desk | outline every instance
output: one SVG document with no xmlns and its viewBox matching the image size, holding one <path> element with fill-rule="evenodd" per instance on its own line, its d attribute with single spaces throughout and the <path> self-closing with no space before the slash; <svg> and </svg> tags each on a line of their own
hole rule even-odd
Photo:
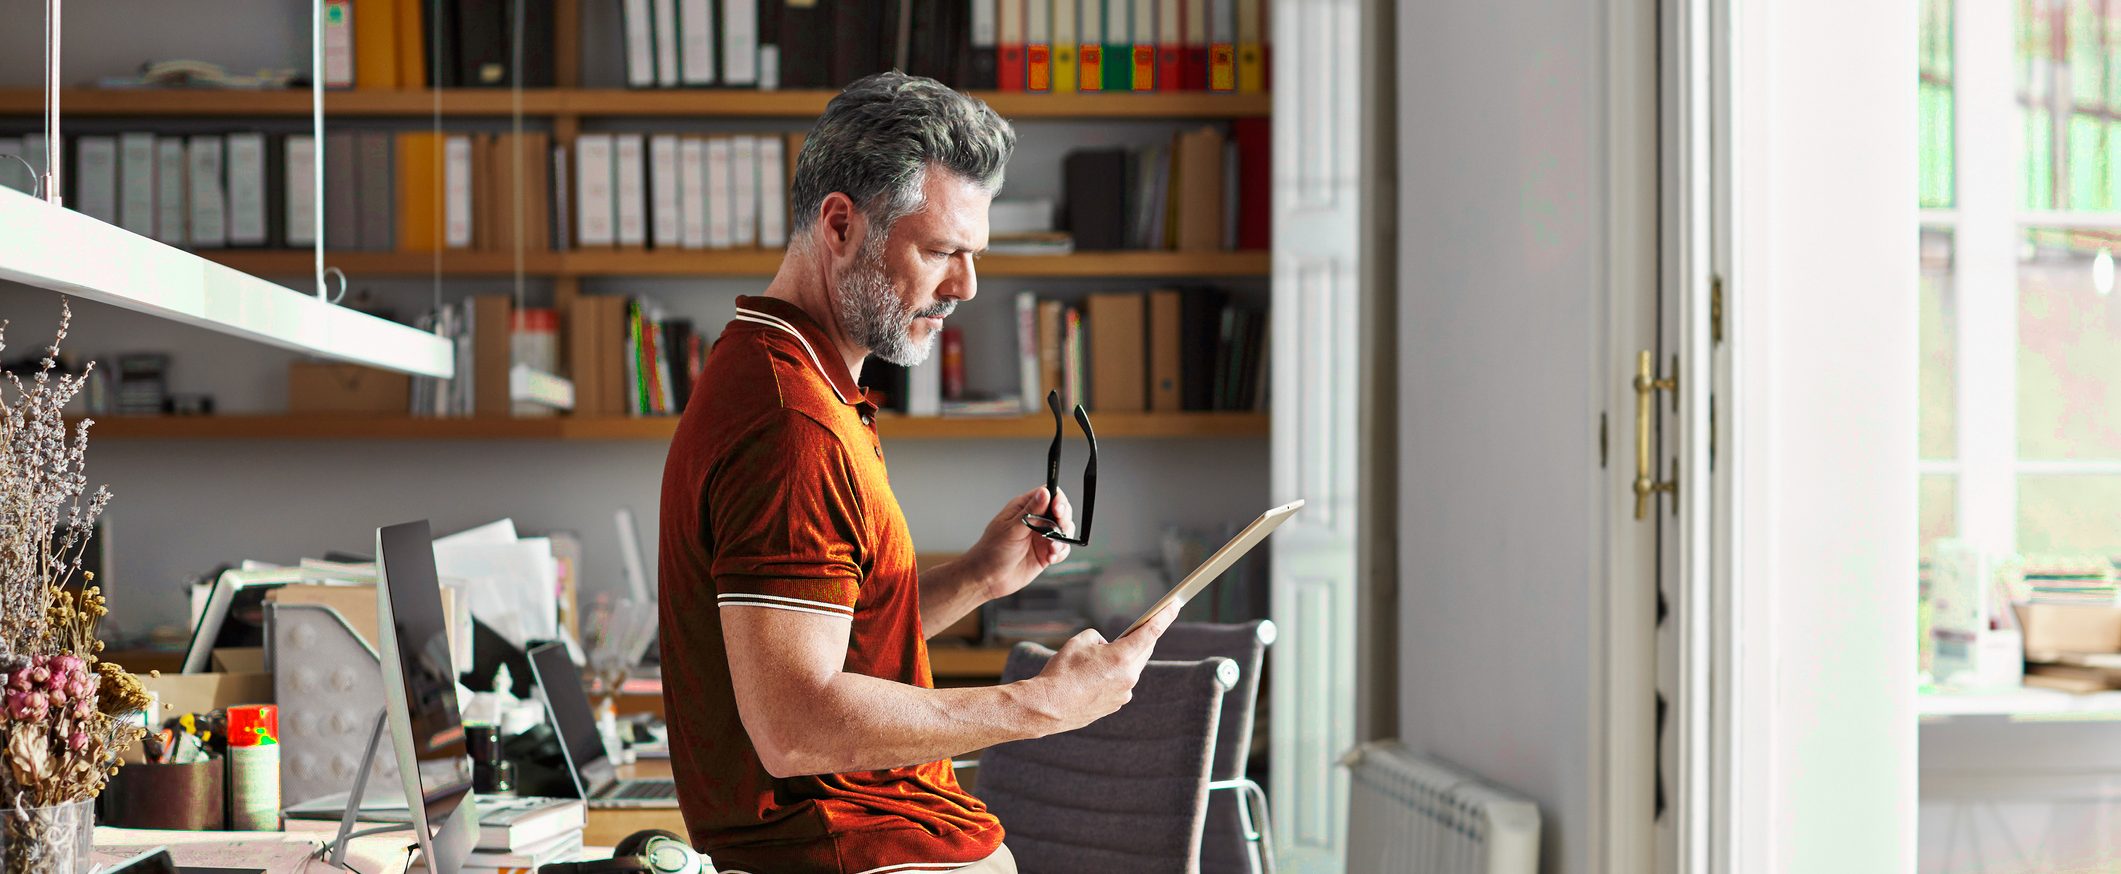
<svg viewBox="0 0 2121 874">
<path fill-rule="evenodd" d="M 585 846 L 614 846 L 630 834 L 645 829 L 663 829 L 682 836 L 688 835 L 680 812 L 675 809 L 594 809 L 588 810 L 584 836 Z M 641 759 L 636 764 L 618 767 L 617 772 L 621 779 L 670 777 L 672 773 L 668 759 Z"/>
</svg>

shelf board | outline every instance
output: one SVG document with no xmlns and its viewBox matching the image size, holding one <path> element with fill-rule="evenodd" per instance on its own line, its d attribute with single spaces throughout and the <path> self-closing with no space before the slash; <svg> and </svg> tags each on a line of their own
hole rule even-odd
<svg viewBox="0 0 2121 874">
<path fill-rule="evenodd" d="M 677 427 L 675 417 L 423 418 L 392 416 L 262 414 L 253 415 L 97 417 L 91 434 L 98 440 L 488 440 L 669 441 Z M 1270 421 L 1265 413 L 1099 413 L 1093 420 L 1100 438 L 1257 438 L 1267 435 Z M 901 440 L 1050 439 L 1053 425 L 1049 416 L 995 417 L 912 417 L 880 416 L 879 431 L 884 438 Z"/>
<path fill-rule="evenodd" d="M 940 679 L 996 678 L 1002 674 L 1010 650 L 1006 648 L 933 646 L 928 650 L 933 677 Z"/>
<path fill-rule="evenodd" d="M 518 94 L 502 89 L 335 90 L 326 93 L 326 116 L 423 117 L 439 112 L 446 117 L 527 115 L 594 117 L 673 116 L 720 118 L 805 118 L 817 116 L 836 92 L 826 90 L 759 91 L 731 90 L 526 89 Z M 973 91 L 1004 117 L 1015 119 L 1219 119 L 1268 116 L 1271 109 L 1271 95 L 1197 92 L 1087 93 L 1039 94 L 1020 92 Z M 310 112 L 309 90 L 69 89 L 62 96 L 62 111 L 68 116 L 307 116 Z M 42 112 L 43 97 L 40 89 L 0 89 L 0 115 L 34 115 Z"/>
<path fill-rule="evenodd" d="M 986 255 L 978 261 L 977 272 L 986 277 L 1264 277 L 1270 273 L 1270 255 L 1264 251 L 1112 251 L 1053 256 Z M 525 253 L 522 267 L 527 275 L 581 277 L 772 276 L 783 257 L 779 250 L 750 249 L 715 251 L 585 251 Z M 432 275 L 438 267 L 444 276 L 510 276 L 516 269 L 515 255 L 505 252 L 448 251 L 437 257 L 432 252 L 327 252 L 326 264 L 346 271 L 353 278 Z M 258 276 L 307 276 L 312 269 L 312 254 L 296 250 L 203 250 L 202 257 Z"/>
</svg>

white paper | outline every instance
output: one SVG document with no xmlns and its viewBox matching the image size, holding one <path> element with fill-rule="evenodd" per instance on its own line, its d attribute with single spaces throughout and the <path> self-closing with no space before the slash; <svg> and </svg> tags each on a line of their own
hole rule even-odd
<svg viewBox="0 0 2121 874">
<path fill-rule="evenodd" d="M 508 543 L 435 544 L 436 569 L 441 576 L 458 578 L 464 582 L 458 590 L 471 616 L 488 625 L 515 646 L 526 647 L 531 640 L 551 640 L 557 637 L 557 593 L 558 567 L 548 538 L 527 538 Z"/>
</svg>

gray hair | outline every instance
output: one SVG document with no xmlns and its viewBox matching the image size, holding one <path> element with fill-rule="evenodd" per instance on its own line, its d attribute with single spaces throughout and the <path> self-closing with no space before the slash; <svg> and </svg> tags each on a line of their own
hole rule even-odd
<svg viewBox="0 0 2121 874">
<path fill-rule="evenodd" d="M 1004 167 L 1016 144 L 1013 128 L 981 100 L 956 91 L 932 79 L 891 71 L 859 79 L 833 98 L 809 134 L 798 157 L 791 192 L 794 231 L 804 231 L 813 224 L 824 199 L 833 192 L 843 192 L 882 234 L 898 219 L 922 208 L 925 171 L 932 164 L 995 191 L 1001 186 Z"/>
</svg>

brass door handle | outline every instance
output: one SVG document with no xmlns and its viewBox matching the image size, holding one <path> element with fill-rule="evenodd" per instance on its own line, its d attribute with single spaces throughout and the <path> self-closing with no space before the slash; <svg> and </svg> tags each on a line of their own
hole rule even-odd
<svg viewBox="0 0 2121 874">
<path fill-rule="evenodd" d="M 1633 482 L 1635 501 L 1635 519 L 1640 520 L 1647 518 L 1649 504 L 1657 493 L 1667 493 L 1673 497 L 1675 513 L 1678 489 L 1678 459 L 1673 460 L 1671 478 L 1657 482 L 1651 458 L 1650 434 L 1655 396 L 1658 391 L 1671 392 L 1673 409 L 1677 410 L 1678 369 L 1677 358 L 1673 358 L 1672 375 L 1663 379 L 1655 376 L 1652 352 L 1645 350 L 1639 353 L 1637 372 L 1633 380 L 1637 398 L 1636 421 L 1636 476 Z"/>
</svg>

